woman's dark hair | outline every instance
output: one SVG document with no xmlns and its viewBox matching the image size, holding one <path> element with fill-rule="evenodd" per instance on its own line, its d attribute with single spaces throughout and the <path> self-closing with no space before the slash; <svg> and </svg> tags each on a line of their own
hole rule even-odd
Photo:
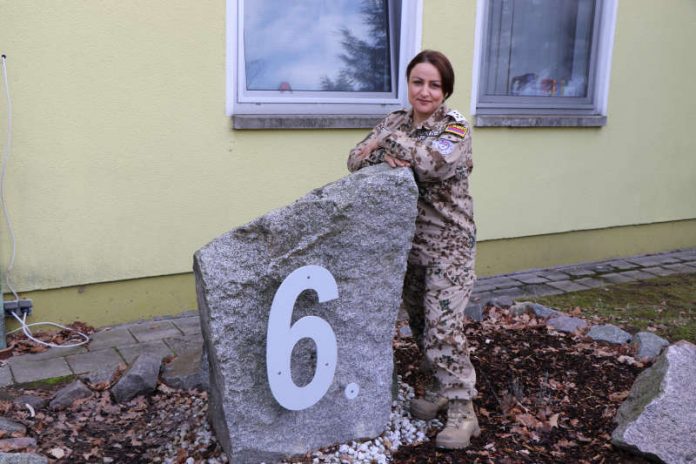
<svg viewBox="0 0 696 464">
<path fill-rule="evenodd" d="M 454 72 L 450 61 L 444 54 L 438 51 L 430 50 L 423 50 L 412 59 L 407 66 L 406 73 L 407 81 L 410 76 L 411 71 L 417 64 L 424 63 L 430 63 L 439 71 L 442 81 L 442 88 L 445 100 L 452 95 L 454 88 Z"/>
</svg>

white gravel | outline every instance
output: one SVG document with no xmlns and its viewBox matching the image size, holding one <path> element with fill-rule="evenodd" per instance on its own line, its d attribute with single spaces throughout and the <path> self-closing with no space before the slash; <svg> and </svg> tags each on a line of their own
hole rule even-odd
<svg viewBox="0 0 696 464">
<path fill-rule="evenodd" d="M 399 390 L 397 398 L 392 404 L 392 411 L 385 431 L 381 436 L 364 442 L 353 442 L 335 446 L 317 451 L 312 456 L 312 464 L 386 464 L 392 462 L 392 454 L 403 446 L 416 444 L 428 441 L 427 430 L 440 429 L 444 426 L 439 420 L 423 421 L 412 418 L 408 410 L 409 402 L 415 396 L 413 388 L 398 377 Z M 217 442 L 206 417 L 208 403 L 204 399 L 196 398 L 186 415 L 188 420 L 182 421 L 173 441 L 150 455 L 159 456 L 152 461 L 164 464 L 173 464 L 179 461 L 179 450 L 183 449 L 192 455 L 198 454 Z M 223 452 L 202 462 L 189 456 L 185 464 L 223 464 L 229 462 Z M 292 460 L 282 464 L 296 464 Z"/>
<path fill-rule="evenodd" d="M 398 377 L 399 390 L 397 398 L 392 404 L 392 411 L 385 432 L 380 436 L 372 440 L 361 442 L 354 442 L 318 451 L 312 455 L 314 464 L 384 464 L 392 462 L 392 453 L 396 452 L 401 446 L 412 445 L 428 441 L 427 431 L 434 428 L 441 429 L 444 425 L 438 420 L 424 421 L 412 418 L 408 410 L 409 402 L 415 395 L 413 388 Z M 290 461 L 283 464 L 295 464 Z"/>
</svg>

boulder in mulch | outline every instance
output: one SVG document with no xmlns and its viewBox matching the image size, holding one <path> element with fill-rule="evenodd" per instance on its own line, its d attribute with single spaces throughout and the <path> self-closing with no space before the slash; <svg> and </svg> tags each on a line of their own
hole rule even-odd
<svg viewBox="0 0 696 464">
<path fill-rule="evenodd" d="M 22 408 L 27 404 L 31 406 L 34 410 L 38 410 L 44 408 L 48 404 L 48 400 L 42 397 L 31 395 L 20 395 L 13 400 L 14 404 Z"/>
<path fill-rule="evenodd" d="M 80 381 L 78 380 L 60 389 L 49 403 L 49 409 L 56 410 L 64 409 L 72 405 L 75 400 L 87 398 L 92 395 L 92 391 Z"/>
<path fill-rule="evenodd" d="M 169 363 L 163 366 L 161 378 L 163 382 L 170 387 L 174 388 L 187 390 L 194 388 L 203 388 L 201 368 L 201 359 L 202 349 L 181 354 Z"/>
<path fill-rule="evenodd" d="M 646 457 L 668 463 L 681 464 L 692 463 L 696 452 L 696 441 L 693 434 L 696 429 L 696 387 L 696 346 L 686 341 L 680 341 L 666 349 L 651 367 L 642 372 L 636 379 L 628 397 L 618 410 L 615 420 L 618 425 L 612 435 L 612 443 L 617 446 Z"/>
<path fill-rule="evenodd" d="M 290 455 L 301 455 L 324 446 L 380 435 L 391 415 L 393 371 L 392 337 L 401 299 L 405 271 L 415 225 L 418 193 L 412 171 L 379 165 L 363 169 L 328 185 L 315 190 L 293 203 L 222 235 L 195 253 L 194 266 L 202 330 L 210 364 L 210 418 L 219 440 L 232 462 L 277 462 Z"/>
<path fill-rule="evenodd" d="M 593 326 L 586 335 L 594 340 L 620 345 L 629 342 L 632 338 L 631 334 L 611 324 L 606 324 Z"/>
<path fill-rule="evenodd" d="M 631 343 L 636 349 L 636 353 L 635 358 L 643 360 L 641 359 L 653 360 L 661 353 L 663 349 L 669 345 L 669 341 L 650 332 L 639 332 L 634 337 Z"/>
<path fill-rule="evenodd" d="M 509 309 L 510 313 L 514 315 L 530 314 L 543 319 L 548 319 L 554 317 L 559 317 L 564 315 L 564 314 L 556 310 L 537 303 L 527 302 L 522 302 L 512 305 Z"/>
<path fill-rule="evenodd" d="M 120 403 L 128 401 L 138 395 L 149 393 L 155 390 L 160 370 L 162 360 L 160 355 L 145 353 L 138 356 L 134 361 L 130 368 L 125 372 L 121 378 L 111 389 L 111 393 L 115 401 Z"/>
<path fill-rule="evenodd" d="M 0 453 L 0 464 L 48 464 L 48 459 L 45 457 L 37 454 L 31 453 Z"/>
<path fill-rule="evenodd" d="M 552 317 L 546 323 L 559 332 L 572 333 L 583 329 L 587 327 L 587 323 L 584 319 L 568 316 L 560 316 L 556 317 Z"/>
<path fill-rule="evenodd" d="M 4 417 L 0 417 L 0 436 L 6 437 L 7 436 L 22 436 L 26 435 L 26 427 L 20 423 L 16 422 Z"/>
</svg>

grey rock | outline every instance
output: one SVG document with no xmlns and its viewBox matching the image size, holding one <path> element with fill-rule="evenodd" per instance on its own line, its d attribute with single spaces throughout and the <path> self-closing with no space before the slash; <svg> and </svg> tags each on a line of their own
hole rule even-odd
<svg viewBox="0 0 696 464">
<path fill-rule="evenodd" d="M 547 319 L 554 317 L 564 316 L 563 313 L 556 310 L 537 303 L 529 302 L 519 302 L 511 306 L 508 310 L 512 315 L 530 314 L 540 318 Z"/>
<path fill-rule="evenodd" d="M 530 301 L 522 301 L 524 302 L 516 303 L 507 310 L 512 314 L 516 316 L 523 314 L 528 314 L 545 319 L 549 319 L 553 317 L 559 317 L 564 315 L 563 313 L 547 307 L 538 303 L 533 303 Z"/>
<path fill-rule="evenodd" d="M 385 428 L 390 414 L 393 365 L 392 336 L 400 304 L 407 257 L 414 232 L 418 191 L 411 170 L 390 168 L 383 165 L 364 169 L 314 191 L 285 208 L 279 209 L 223 235 L 196 252 L 194 262 L 201 326 L 210 367 L 209 411 L 214 430 L 231 462 L 240 463 L 276 462 L 290 455 L 301 455 L 325 446 L 379 435 Z M 321 266 L 330 272 L 337 284 L 338 298 L 318 304 L 316 291 L 303 291 L 292 309 L 292 322 L 311 315 L 324 319 L 336 337 L 338 350 L 335 373 L 325 395 L 316 395 L 317 403 L 302 410 L 287 410 L 273 397 L 267 375 L 266 340 L 270 309 L 277 290 L 291 272 L 308 265 Z M 315 372 L 315 343 L 305 338 L 287 347 L 291 370 L 285 374 L 297 385 L 308 385 Z M 359 385 L 359 391 L 350 389 L 350 385 Z"/>
<path fill-rule="evenodd" d="M 201 362 L 202 348 L 197 350 L 181 354 L 167 364 L 163 365 L 161 379 L 165 384 L 173 388 L 182 389 L 186 390 L 196 388 L 203 388 L 201 376 Z"/>
<path fill-rule="evenodd" d="M 160 369 L 162 357 L 156 354 L 145 353 L 138 356 L 134 361 L 130 368 L 125 372 L 121 378 L 111 389 L 111 393 L 115 401 L 119 403 L 128 401 L 137 395 L 149 393 L 155 390 Z"/>
<path fill-rule="evenodd" d="M 75 400 L 87 398 L 92 395 L 92 391 L 80 381 L 76 380 L 57 391 L 53 398 L 48 405 L 51 410 L 57 410 L 64 409 L 72 405 Z"/>
<path fill-rule="evenodd" d="M 696 346 L 686 341 L 681 341 L 668 347 L 657 359 L 655 363 L 640 374 L 633 385 L 628 397 L 617 411 L 615 421 L 618 425 L 612 434 L 612 443 L 616 446 L 661 462 L 673 464 L 693 464 L 696 457 L 696 441 L 693 434 L 696 429 L 696 387 Z"/>
<path fill-rule="evenodd" d="M 118 368 L 119 367 L 105 367 L 95 371 L 84 374 L 80 378 L 88 384 L 91 385 L 95 385 L 100 384 L 106 382 L 111 382 Z"/>
<path fill-rule="evenodd" d="M 25 404 L 29 404 L 33 409 L 38 410 L 44 408 L 48 403 L 48 399 L 37 396 L 31 395 L 20 395 L 13 400 L 14 404 L 20 407 L 25 407 Z"/>
<path fill-rule="evenodd" d="M 583 319 L 574 317 L 566 316 L 559 316 L 548 319 L 547 324 L 551 326 L 555 329 L 560 332 L 571 333 L 581 330 L 587 327 L 587 322 Z"/>
<path fill-rule="evenodd" d="M 535 303 L 531 303 L 530 306 L 532 311 L 537 317 L 545 319 L 549 319 L 555 317 L 559 317 L 564 314 L 552 308 L 549 308 L 543 305 Z"/>
<path fill-rule="evenodd" d="M 0 464 L 48 464 L 48 459 L 44 456 L 32 453 L 0 453 Z"/>
<path fill-rule="evenodd" d="M 634 337 L 631 343 L 636 351 L 635 357 L 638 359 L 654 360 L 669 343 L 667 340 L 650 332 L 639 332 Z"/>
<path fill-rule="evenodd" d="M 501 296 L 495 297 L 490 299 L 487 303 L 487 305 L 504 309 L 510 308 L 514 303 L 513 299 L 509 296 Z"/>
<path fill-rule="evenodd" d="M 474 321 L 480 322 L 483 318 L 483 307 L 481 304 L 473 303 L 469 303 L 465 309 L 465 315 L 469 318 Z"/>
<path fill-rule="evenodd" d="M 8 435 L 17 434 L 22 436 L 26 434 L 26 427 L 20 423 L 16 422 L 4 417 L 0 417 L 0 432 L 4 432 L 4 435 Z"/>
<path fill-rule="evenodd" d="M 606 324 L 602 325 L 597 325 L 592 327 L 586 335 L 594 340 L 605 342 L 612 344 L 621 344 L 628 343 L 632 338 L 631 334 L 612 324 Z"/>
</svg>

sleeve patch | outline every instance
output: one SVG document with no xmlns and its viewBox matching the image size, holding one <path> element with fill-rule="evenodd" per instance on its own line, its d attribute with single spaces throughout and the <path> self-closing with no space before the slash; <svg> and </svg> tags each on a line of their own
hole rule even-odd
<svg viewBox="0 0 696 464">
<path fill-rule="evenodd" d="M 457 136 L 463 138 L 467 135 L 469 129 L 465 126 L 460 124 L 451 124 L 446 127 L 444 133 L 449 133 Z"/>
<path fill-rule="evenodd" d="M 446 139 L 441 138 L 434 141 L 432 145 L 438 152 L 444 156 L 448 155 L 452 153 L 454 149 L 454 142 Z"/>
</svg>

